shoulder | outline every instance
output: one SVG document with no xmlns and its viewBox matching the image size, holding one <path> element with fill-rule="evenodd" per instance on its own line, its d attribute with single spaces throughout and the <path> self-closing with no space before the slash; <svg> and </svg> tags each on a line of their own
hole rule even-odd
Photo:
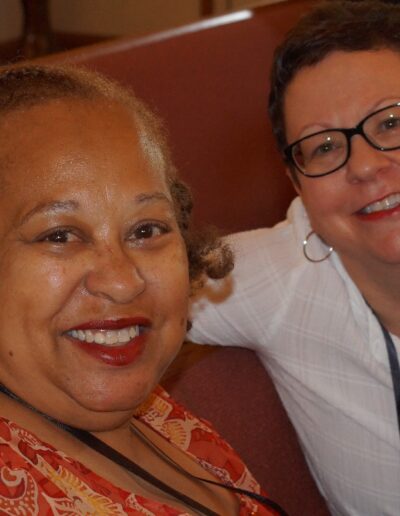
<svg viewBox="0 0 400 516">
<path fill-rule="evenodd" d="M 261 276 L 291 273 L 305 264 L 302 249 L 302 243 L 310 228 L 308 218 L 300 199 L 296 198 L 292 203 L 287 214 L 287 218 L 271 228 L 264 228 L 233 234 L 227 237 L 227 241 L 231 246 L 234 253 L 235 265 L 233 276 L 239 279 L 255 273 Z"/>
<path fill-rule="evenodd" d="M 273 327 L 277 327 L 292 302 L 295 289 L 300 288 L 304 271 L 308 266 L 302 251 L 302 242 L 309 227 L 308 219 L 300 199 L 298 198 L 292 202 L 285 220 L 271 228 L 263 228 L 231 235 L 227 239 L 234 253 L 234 268 L 231 274 L 222 280 L 209 280 L 201 291 L 197 292 L 192 298 L 191 314 L 193 319 L 193 327 L 188 337 L 195 342 L 222 343 L 230 345 L 237 345 L 254 348 L 265 344 L 271 337 L 269 330 Z"/>
</svg>

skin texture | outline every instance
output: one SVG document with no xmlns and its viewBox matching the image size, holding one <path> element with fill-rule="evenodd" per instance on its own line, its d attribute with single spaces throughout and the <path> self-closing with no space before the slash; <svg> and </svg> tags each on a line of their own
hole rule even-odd
<svg viewBox="0 0 400 516">
<path fill-rule="evenodd" d="M 134 120 L 120 105 L 61 99 L 4 115 L 0 124 L 2 139 L 0 166 L 2 180 L 0 211 L 0 293 L 3 303 L 0 313 L 0 380 L 21 397 L 47 414 L 93 431 L 105 431 L 125 424 L 138 404 L 145 399 L 179 349 L 185 333 L 189 285 L 186 253 L 164 177 L 147 162 L 139 145 Z M 64 332 L 91 321 L 114 320 L 129 317 L 144 317 L 150 321 L 143 351 L 133 363 L 120 367 L 108 365 L 83 351 Z"/>
<path fill-rule="evenodd" d="M 173 487 L 198 500 L 218 513 L 238 514 L 238 500 L 231 493 L 191 479 L 181 474 L 131 431 L 129 423 L 136 407 L 146 398 L 180 348 L 186 331 L 189 284 L 187 254 L 164 175 L 156 169 L 158 161 L 143 155 L 132 114 L 123 107 L 106 101 L 59 100 L 3 115 L 0 122 L 2 141 L 0 152 L 0 294 L 4 300 L 0 314 L 0 380 L 23 399 L 43 412 L 67 423 L 87 430 Z M 186 510 L 185 506 L 96 452 L 16 401 L 0 395 L 1 415 L 14 421 L 123 489 Z M 110 365 L 81 349 L 77 342 L 66 335 L 66 331 L 96 321 L 114 321 L 137 317 L 149 321 L 143 350 L 132 363 L 121 366 Z M 213 479 L 202 467 L 150 430 L 142 428 L 147 437 L 183 468 L 195 475 Z"/>
<path fill-rule="evenodd" d="M 298 174 L 300 185 L 295 186 L 305 205 L 313 228 L 327 243 L 335 248 L 347 270 L 363 294 L 387 326 L 395 333 L 400 334 L 397 312 L 400 305 L 399 283 L 400 245 L 400 210 L 376 220 L 369 220 L 357 213 L 364 207 L 391 194 L 400 193 L 400 150 L 384 152 L 373 149 L 360 135 L 352 138 L 352 154 L 346 165 L 333 174 L 318 178 L 308 178 Z M 284 102 L 286 131 L 289 143 L 318 130 L 341 127 L 353 127 L 369 113 L 400 100 L 400 54 L 384 49 L 375 51 L 333 52 L 314 66 L 301 69 L 288 86 Z"/>
</svg>

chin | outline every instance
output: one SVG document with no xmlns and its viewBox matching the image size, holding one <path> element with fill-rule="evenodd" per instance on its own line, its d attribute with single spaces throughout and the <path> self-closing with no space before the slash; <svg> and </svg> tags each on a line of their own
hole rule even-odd
<svg viewBox="0 0 400 516">
<path fill-rule="evenodd" d="M 84 388 L 80 385 L 79 390 L 75 389 L 69 389 L 69 397 L 73 399 L 79 408 L 79 412 L 84 416 L 91 413 L 95 417 L 100 416 L 103 412 L 105 416 L 118 413 L 126 415 L 131 416 L 139 405 L 145 401 L 155 386 L 154 378 L 151 380 L 147 378 L 136 382 L 129 381 L 99 382 L 95 385 L 87 386 Z"/>
<path fill-rule="evenodd" d="M 80 407 L 78 411 L 74 411 L 72 416 L 65 420 L 60 415 L 59 419 L 72 426 L 83 429 L 90 432 L 97 432 L 110 431 L 125 425 L 131 420 L 135 412 L 135 408 L 128 403 L 120 401 L 116 402 L 112 402 L 109 400 L 93 399 L 91 400 L 76 400 Z"/>
<path fill-rule="evenodd" d="M 395 238 L 388 238 L 381 242 L 378 242 L 374 249 L 372 249 L 371 254 L 380 262 L 385 263 L 389 265 L 396 265 L 400 264 L 400 234 L 398 237 L 397 234 Z"/>
<path fill-rule="evenodd" d="M 395 255 L 392 254 L 394 253 L 380 254 L 376 257 L 378 262 L 388 266 L 396 266 L 400 265 L 400 252 Z"/>
<path fill-rule="evenodd" d="M 145 401 L 153 389 L 155 385 L 147 385 L 140 389 L 135 389 L 131 391 L 127 390 L 127 389 L 116 392 L 111 392 L 104 396 L 102 395 L 96 395 L 82 402 L 81 405 L 88 410 L 96 412 L 129 412 L 133 413 L 137 407 Z"/>
</svg>

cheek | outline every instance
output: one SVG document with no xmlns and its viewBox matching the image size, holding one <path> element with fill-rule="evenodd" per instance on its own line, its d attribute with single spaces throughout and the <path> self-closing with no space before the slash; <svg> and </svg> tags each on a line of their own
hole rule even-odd
<svg viewBox="0 0 400 516">
<path fill-rule="evenodd" d="M 302 179 L 302 185 L 300 193 L 302 199 L 310 219 L 313 228 L 316 229 L 326 223 L 331 223 L 333 218 L 340 215 L 346 202 L 346 190 L 334 178 L 326 177 L 312 179 L 306 178 Z"/>
<path fill-rule="evenodd" d="M 147 293 L 153 309 L 157 325 L 160 331 L 157 338 L 157 345 L 151 351 L 157 355 L 157 361 L 154 361 L 154 354 L 150 361 L 157 364 L 155 376 L 159 379 L 167 367 L 178 353 L 184 340 L 187 330 L 187 323 L 190 287 L 186 250 L 171 253 L 162 261 L 158 263 L 158 267 L 153 267 L 153 274 L 147 277 Z"/>
<path fill-rule="evenodd" d="M 14 311 L 27 320 L 33 316 L 37 317 L 40 312 L 43 318 L 59 311 L 68 296 L 76 284 L 76 275 L 72 269 L 64 264 L 53 260 L 46 260 L 46 258 L 33 256 L 28 252 L 22 260 L 23 253 L 18 253 L 18 258 L 1 262 L 0 271 L 0 294 L 2 298 L 10 300 L 9 308 L 14 307 Z M 3 315 L 5 310 L 0 311 Z"/>
<path fill-rule="evenodd" d="M 55 264 L 44 259 L 37 259 L 28 252 L 24 253 L 20 252 L 9 260 L 2 260 L 0 264 L 0 297 L 3 301 L 2 308 L 0 312 L 0 342 L 1 354 L 11 360 L 14 356 L 14 366 L 31 368 L 38 366 L 38 355 L 42 364 L 46 364 L 48 357 L 48 352 L 52 345 L 54 335 L 58 330 L 57 324 L 59 316 L 68 300 L 71 290 L 70 270 L 63 264 Z M 22 361 L 29 365 L 23 366 Z M 37 353 L 38 348 L 41 352 Z"/>
<path fill-rule="evenodd" d="M 170 252 L 158 266 L 153 269 L 154 273 L 151 283 L 157 288 L 158 293 L 154 293 L 153 297 L 156 302 L 162 302 L 170 318 L 175 321 L 180 321 L 187 316 L 189 295 L 190 290 L 188 266 L 186 251 L 184 247 L 180 247 Z"/>
</svg>

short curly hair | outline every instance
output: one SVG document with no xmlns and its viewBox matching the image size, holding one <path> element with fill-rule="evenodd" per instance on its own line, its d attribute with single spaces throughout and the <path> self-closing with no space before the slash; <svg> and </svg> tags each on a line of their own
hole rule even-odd
<svg viewBox="0 0 400 516">
<path fill-rule="evenodd" d="M 381 0 L 324 0 L 301 18 L 299 22 L 287 35 L 284 41 L 276 50 L 271 75 L 271 87 L 269 99 L 269 112 L 274 132 L 279 149 L 282 153 L 287 144 L 284 116 L 284 100 L 286 89 L 298 71 L 305 67 L 314 65 L 321 61 L 330 53 L 334 51 L 343 51 L 347 52 L 367 50 L 390 49 L 400 53 L 400 5 L 392 5 Z"/>
<path fill-rule="evenodd" d="M 190 224 L 191 213 L 193 205 L 191 193 L 187 185 L 178 178 L 171 156 L 163 123 L 133 92 L 101 74 L 79 67 L 69 66 L 15 65 L 0 69 L 0 115 L 13 111 L 59 99 L 71 99 L 93 101 L 100 100 L 118 103 L 132 113 L 137 127 L 140 144 L 145 155 L 152 165 L 164 174 L 173 200 L 177 219 L 186 247 L 189 265 L 189 275 L 193 290 L 201 285 L 205 276 L 216 279 L 221 278 L 228 274 L 233 267 L 232 253 L 228 245 L 222 243 L 214 230 L 193 231 Z"/>
</svg>

